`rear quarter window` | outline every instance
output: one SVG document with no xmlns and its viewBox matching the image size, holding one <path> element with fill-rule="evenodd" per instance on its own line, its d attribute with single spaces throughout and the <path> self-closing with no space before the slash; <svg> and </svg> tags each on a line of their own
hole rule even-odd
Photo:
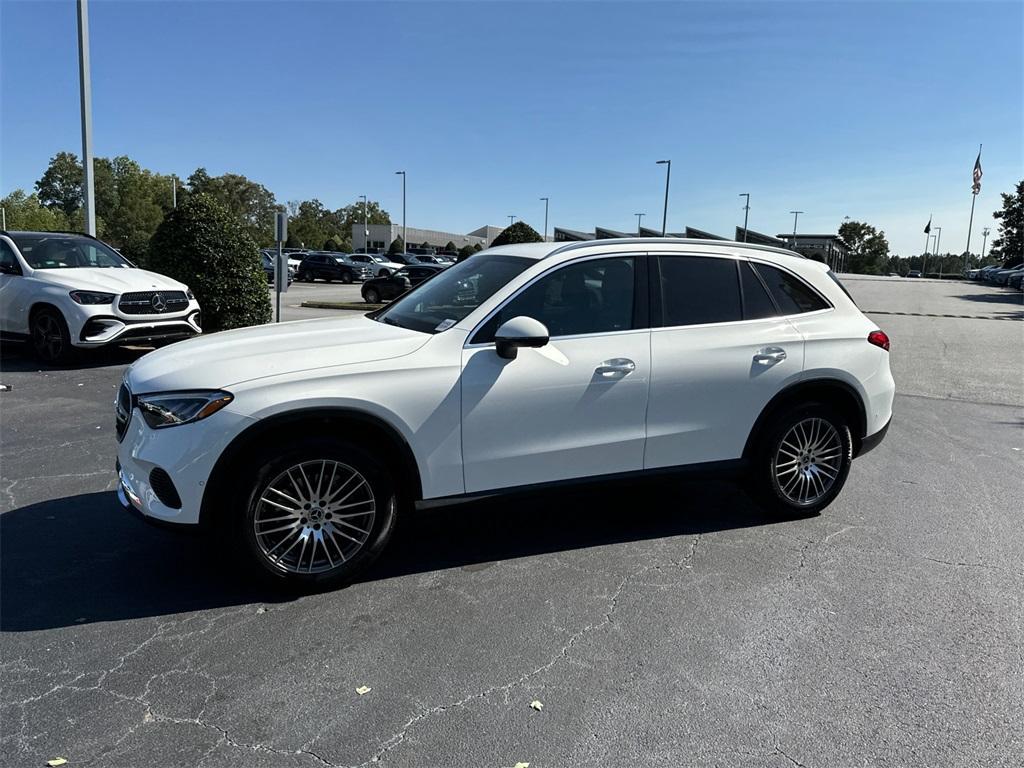
<svg viewBox="0 0 1024 768">
<path fill-rule="evenodd" d="M 799 314 L 825 309 L 829 307 L 825 300 L 801 280 L 785 271 L 776 267 L 762 263 L 755 264 L 755 269 L 762 278 L 776 304 L 783 315 Z"/>
</svg>

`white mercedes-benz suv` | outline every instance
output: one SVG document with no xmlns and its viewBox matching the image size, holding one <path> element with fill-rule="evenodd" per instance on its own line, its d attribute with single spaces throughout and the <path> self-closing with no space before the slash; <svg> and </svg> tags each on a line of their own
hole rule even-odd
<svg viewBox="0 0 1024 768">
<path fill-rule="evenodd" d="M 28 340 L 35 354 L 46 363 L 67 363 L 77 350 L 107 345 L 183 339 L 201 333 L 199 306 L 188 287 L 165 276 L 137 268 L 104 243 L 88 235 L 59 232 L 26 232 L 4 231 L 0 233 L 0 332 L 4 337 Z"/>
<path fill-rule="evenodd" d="M 843 488 L 853 458 L 875 446 L 888 430 L 894 394 L 886 335 L 862 314 L 826 266 L 786 251 L 725 242 L 632 238 L 581 243 L 513 245 L 486 250 L 418 285 L 382 310 L 354 318 L 314 320 L 227 331 L 174 345 L 142 357 L 127 371 L 115 402 L 121 503 L 152 520 L 209 527 L 232 540 L 244 559 L 266 574 L 304 586 L 345 581 L 382 551 L 398 516 L 422 502 L 659 471 L 740 469 L 767 509 L 784 514 L 810 514 L 825 508 Z"/>
</svg>

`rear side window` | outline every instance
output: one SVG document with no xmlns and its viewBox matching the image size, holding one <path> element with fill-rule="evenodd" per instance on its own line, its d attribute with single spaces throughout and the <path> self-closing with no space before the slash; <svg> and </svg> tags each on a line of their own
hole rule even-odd
<svg viewBox="0 0 1024 768">
<path fill-rule="evenodd" d="M 749 262 L 743 260 L 740 264 L 741 282 L 743 296 L 744 320 L 761 319 L 777 316 L 778 312 L 772 300 L 762 282 L 754 272 Z"/>
<path fill-rule="evenodd" d="M 766 284 L 772 297 L 778 306 L 782 315 L 789 315 L 810 312 L 828 308 L 823 299 L 797 278 L 782 270 L 766 264 L 757 264 L 756 269 Z"/>
<path fill-rule="evenodd" d="M 840 287 L 843 292 L 852 303 L 856 304 L 852 296 L 846 288 L 834 273 L 830 270 L 826 273 L 833 281 L 834 283 Z"/>
<path fill-rule="evenodd" d="M 663 310 L 663 325 L 668 327 L 738 321 L 743 319 L 740 290 L 735 260 L 727 258 L 714 258 L 683 256 L 665 256 L 659 258 L 661 277 L 661 302 Z"/>
</svg>

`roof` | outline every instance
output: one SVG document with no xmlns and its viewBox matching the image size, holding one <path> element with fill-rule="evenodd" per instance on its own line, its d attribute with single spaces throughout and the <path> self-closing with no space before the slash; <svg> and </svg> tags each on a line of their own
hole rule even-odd
<svg viewBox="0 0 1024 768">
<path fill-rule="evenodd" d="M 591 249 L 604 248 L 608 246 L 644 246 L 643 250 L 655 250 L 666 245 L 693 245 L 710 246 L 717 249 L 725 247 L 779 254 L 799 259 L 806 260 L 803 255 L 790 250 L 751 243 L 690 238 L 649 237 L 645 238 L 629 237 L 620 238 L 570 242 L 521 243 L 493 247 L 483 252 L 491 254 L 504 254 L 520 256 L 539 260 L 566 251 L 586 248 Z"/>
</svg>

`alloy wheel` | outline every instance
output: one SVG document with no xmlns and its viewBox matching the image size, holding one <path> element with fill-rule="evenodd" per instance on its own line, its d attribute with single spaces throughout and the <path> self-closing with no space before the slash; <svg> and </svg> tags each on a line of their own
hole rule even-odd
<svg viewBox="0 0 1024 768">
<path fill-rule="evenodd" d="M 276 568 L 288 573 L 318 574 L 336 569 L 360 552 L 369 538 L 376 514 L 376 500 L 370 484 L 362 474 L 350 466 L 333 460 L 313 460 L 295 464 L 279 474 L 265 487 L 256 503 L 253 525 L 256 542 L 262 555 Z"/>
<path fill-rule="evenodd" d="M 54 361 L 60 357 L 64 344 L 62 331 L 58 319 L 49 313 L 44 313 L 37 316 L 32 326 L 32 338 L 34 347 L 40 357 L 47 361 Z"/>
<path fill-rule="evenodd" d="M 827 420 L 816 417 L 801 420 L 791 427 L 779 444 L 773 462 L 773 473 L 780 493 L 790 502 L 799 506 L 812 506 L 823 498 L 831 489 L 840 473 L 843 457 L 843 444 L 838 430 Z"/>
</svg>

